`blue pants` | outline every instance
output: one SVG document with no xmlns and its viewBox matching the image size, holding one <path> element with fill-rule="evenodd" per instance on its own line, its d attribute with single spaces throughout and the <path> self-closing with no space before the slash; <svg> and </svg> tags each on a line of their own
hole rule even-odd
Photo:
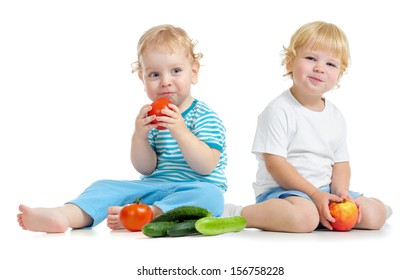
<svg viewBox="0 0 420 280">
<path fill-rule="evenodd" d="M 185 205 L 202 207 L 208 209 L 215 216 L 222 216 L 224 205 L 223 191 L 213 184 L 195 181 L 185 182 L 165 182 L 154 180 L 137 180 L 131 181 L 109 180 L 101 180 L 94 183 L 89 187 L 75 199 L 68 202 L 78 206 L 93 219 L 92 227 L 96 226 L 106 218 L 108 214 L 107 209 L 110 206 L 123 206 L 133 202 L 139 197 L 143 203 L 156 206 L 164 212 Z"/>
</svg>

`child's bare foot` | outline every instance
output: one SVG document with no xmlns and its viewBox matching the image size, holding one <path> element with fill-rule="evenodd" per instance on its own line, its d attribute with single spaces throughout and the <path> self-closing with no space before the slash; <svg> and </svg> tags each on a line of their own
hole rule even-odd
<svg viewBox="0 0 420 280">
<path fill-rule="evenodd" d="M 125 229 L 123 225 L 121 224 L 119 216 L 120 212 L 123 207 L 124 206 L 112 206 L 108 208 L 107 225 L 110 229 L 114 230 Z M 155 217 L 161 214 L 162 214 L 162 210 L 158 208 L 155 206 L 150 206 L 153 213 L 153 217 Z"/>
<path fill-rule="evenodd" d="M 115 230 L 124 229 L 124 227 L 120 222 L 119 214 L 121 210 L 124 207 L 120 206 L 112 206 L 108 208 L 107 225 L 110 229 Z"/>
<path fill-rule="evenodd" d="M 19 225 L 25 230 L 28 230 L 36 232 L 59 233 L 65 232 L 69 227 L 68 219 L 59 209 L 55 208 L 31 208 L 24 205 L 20 205 L 19 208 L 20 213 L 17 216 Z"/>
</svg>

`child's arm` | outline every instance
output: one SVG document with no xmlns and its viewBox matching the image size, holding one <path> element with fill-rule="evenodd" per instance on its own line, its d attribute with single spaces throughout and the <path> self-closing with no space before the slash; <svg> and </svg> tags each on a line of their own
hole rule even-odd
<svg viewBox="0 0 420 280">
<path fill-rule="evenodd" d="M 216 149 L 211 148 L 205 143 L 201 141 L 188 130 L 184 134 L 177 139 L 178 144 L 186 161 L 193 170 L 200 174 L 205 175 L 210 174 L 216 167 L 220 159 L 220 152 Z"/>
<path fill-rule="evenodd" d="M 359 214 L 358 223 L 360 223 L 362 217 L 361 212 L 361 206 L 358 202 L 353 199 L 349 193 L 351 171 L 349 162 L 340 162 L 333 165 L 332 173 L 331 186 L 331 193 L 335 194 L 343 199 L 349 199 L 353 201 L 358 206 Z"/>
<path fill-rule="evenodd" d="M 154 120 L 157 117 L 154 115 L 147 117 L 147 112 L 151 110 L 151 105 L 144 105 L 141 109 L 136 119 L 135 130 L 132 137 L 131 152 L 131 161 L 135 169 L 140 173 L 144 175 L 150 174 L 155 170 L 157 162 L 157 158 L 156 154 L 151 147 L 148 138 L 148 134 L 151 129 L 157 127 L 157 124 L 151 124 L 150 122 Z"/>
<path fill-rule="evenodd" d="M 349 196 L 348 191 L 349 191 L 350 179 L 351 172 L 350 170 L 350 166 L 349 162 L 339 162 L 341 163 L 336 163 L 333 165 L 331 183 L 331 192 L 343 198 L 347 198 Z"/>
<path fill-rule="evenodd" d="M 269 154 L 265 153 L 263 155 L 266 167 L 268 171 L 275 181 L 281 186 L 286 189 L 290 189 L 297 190 L 303 192 L 309 196 L 319 190 L 305 179 L 296 170 L 285 158 L 277 155 Z"/>
<path fill-rule="evenodd" d="M 314 186 L 298 173 L 294 167 L 283 157 L 277 155 L 267 154 L 263 154 L 265 163 L 268 171 L 275 181 L 283 188 L 297 190 L 303 192 L 310 197 L 316 206 L 320 214 L 320 221 L 327 229 L 333 229 L 329 222 L 333 222 L 334 220 L 330 213 L 328 205 L 330 201 L 343 201 L 340 197 L 332 194 L 321 192 L 318 188 Z"/>
<path fill-rule="evenodd" d="M 173 138 L 176 140 L 184 158 L 191 168 L 198 173 L 204 175 L 210 174 L 216 167 L 220 159 L 220 152 L 216 149 L 211 148 L 205 143 L 192 134 L 190 130 L 186 126 L 185 122 L 177 106 L 170 104 L 168 104 L 169 109 L 163 109 L 161 112 L 167 116 L 157 117 L 157 122 L 162 121 L 160 124 L 168 128 Z"/>
</svg>

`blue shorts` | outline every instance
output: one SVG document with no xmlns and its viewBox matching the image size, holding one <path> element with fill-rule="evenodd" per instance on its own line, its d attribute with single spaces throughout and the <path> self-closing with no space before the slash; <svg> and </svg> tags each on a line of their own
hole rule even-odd
<svg viewBox="0 0 420 280">
<path fill-rule="evenodd" d="M 278 198 L 283 199 L 292 196 L 297 196 L 305 198 L 309 200 L 311 200 L 308 195 L 302 192 L 295 190 L 288 190 L 284 188 L 279 186 L 271 189 L 259 195 L 256 199 L 256 203 L 258 203 L 274 198 Z M 325 186 L 318 189 L 322 192 L 331 193 L 331 191 L 330 186 Z M 363 195 L 364 194 L 358 193 L 360 192 L 349 191 L 349 192 L 352 197 L 352 198 L 356 198 Z"/>
</svg>

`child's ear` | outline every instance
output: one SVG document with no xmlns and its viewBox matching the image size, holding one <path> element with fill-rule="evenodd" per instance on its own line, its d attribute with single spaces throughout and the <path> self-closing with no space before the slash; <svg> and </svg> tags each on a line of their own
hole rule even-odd
<svg viewBox="0 0 420 280">
<path fill-rule="evenodd" d="M 286 63 L 285 67 L 286 71 L 286 73 L 292 73 L 292 62 L 290 58 Z"/>
<path fill-rule="evenodd" d="M 198 83 L 198 77 L 199 73 L 200 65 L 197 61 L 195 61 L 192 66 L 192 84 L 194 84 Z"/>
<path fill-rule="evenodd" d="M 137 73 L 139 78 L 143 83 L 144 81 L 143 75 L 142 71 L 138 70 Z"/>
</svg>

